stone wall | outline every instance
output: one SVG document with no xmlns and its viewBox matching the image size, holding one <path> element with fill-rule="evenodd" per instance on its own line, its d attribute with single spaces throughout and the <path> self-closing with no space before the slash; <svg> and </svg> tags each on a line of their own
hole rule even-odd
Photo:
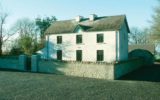
<svg viewBox="0 0 160 100">
<path fill-rule="evenodd" d="M 117 79 L 124 75 L 137 69 L 141 67 L 145 64 L 145 61 L 142 59 L 131 59 L 133 60 L 123 61 L 125 62 L 120 62 L 114 65 L 114 78 Z"/>
<path fill-rule="evenodd" d="M 2 57 L 4 58 L 0 58 L 0 68 L 13 69 L 17 69 L 19 62 L 18 58 Z"/>
<path fill-rule="evenodd" d="M 4 57 L 0 57 L 0 68 L 5 69 L 11 69 L 25 71 L 26 67 L 26 62 L 27 64 L 26 60 L 26 56 L 25 55 L 21 55 L 18 57 L 10 57 L 12 56 Z"/>
<path fill-rule="evenodd" d="M 115 63 L 116 64 L 102 63 L 84 62 L 64 62 L 49 60 L 51 61 L 40 60 L 40 57 L 36 55 L 33 55 L 31 60 L 31 71 L 34 72 L 52 73 L 62 75 L 76 76 L 83 77 L 95 78 L 104 79 L 117 79 L 124 75 L 137 69 L 146 64 L 145 60 L 141 59 L 134 59 L 123 62 Z M 24 55 L 22 55 L 16 58 L 8 57 L 6 57 L 0 58 L 0 68 L 11 69 L 26 71 L 27 63 L 27 57 Z"/>
<path fill-rule="evenodd" d="M 32 56 L 32 60 L 34 60 L 34 64 L 32 64 L 32 71 L 35 72 L 51 73 L 63 75 L 75 76 L 84 77 L 94 78 L 105 79 L 117 79 L 122 76 L 126 74 L 139 68 L 145 64 L 144 60 L 140 59 L 134 59 L 123 62 L 115 63 L 116 64 L 101 63 L 97 63 L 79 62 L 62 62 L 50 60 L 51 61 L 40 60 L 36 59 L 36 56 Z M 36 61 L 38 62 L 35 62 Z"/>
<path fill-rule="evenodd" d="M 113 79 L 114 77 L 113 73 L 114 75 L 113 68 L 114 70 L 113 64 L 97 63 L 90 63 L 74 62 L 65 62 L 49 61 L 40 61 L 39 64 L 38 68 L 38 72 L 52 73 L 56 74 L 67 75 L 83 77 L 97 78 L 106 79 Z"/>
</svg>

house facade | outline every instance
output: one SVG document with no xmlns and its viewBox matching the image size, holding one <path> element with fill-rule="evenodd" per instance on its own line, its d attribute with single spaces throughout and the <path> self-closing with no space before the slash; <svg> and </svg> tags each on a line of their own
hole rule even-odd
<svg viewBox="0 0 160 100">
<path fill-rule="evenodd" d="M 93 14 L 88 17 L 90 18 L 85 18 L 81 16 L 78 16 L 74 19 L 54 22 L 45 32 L 46 36 L 46 45 L 45 49 L 41 53 L 44 58 L 51 59 L 61 60 L 70 61 L 85 61 L 94 62 L 98 61 L 105 62 L 110 62 L 127 60 L 128 58 L 128 37 L 129 29 L 126 17 L 125 15 L 114 16 L 110 16 L 98 17 L 97 15 Z"/>
</svg>

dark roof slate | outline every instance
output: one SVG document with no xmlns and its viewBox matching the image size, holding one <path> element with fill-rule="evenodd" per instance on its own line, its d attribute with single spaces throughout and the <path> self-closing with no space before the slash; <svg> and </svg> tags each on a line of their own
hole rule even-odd
<svg viewBox="0 0 160 100">
<path fill-rule="evenodd" d="M 75 19 L 70 20 L 58 21 L 53 22 L 51 26 L 47 29 L 45 33 L 47 34 L 51 34 L 68 33 L 74 33 L 74 30 L 78 27 L 76 26 L 83 28 L 83 30 L 87 32 L 98 31 L 106 31 L 119 30 L 123 24 L 124 23 L 126 23 L 128 33 L 129 32 L 130 32 L 128 25 L 127 20 L 125 15 L 120 15 L 116 16 L 111 16 L 97 17 L 94 21 L 90 21 L 89 18 L 85 18 L 79 22 L 76 22 Z"/>
</svg>

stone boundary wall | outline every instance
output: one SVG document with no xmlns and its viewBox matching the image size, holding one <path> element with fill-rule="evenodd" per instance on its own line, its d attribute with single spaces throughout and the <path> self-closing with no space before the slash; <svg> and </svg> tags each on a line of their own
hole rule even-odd
<svg viewBox="0 0 160 100">
<path fill-rule="evenodd" d="M 120 62 L 114 65 L 114 75 L 115 77 L 113 78 L 117 79 L 124 75 L 129 73 L 141 67 L 147 63 L 142 59 L 132 59 L 124 62 Z"/>
<path fill-rule="evenodd" d="M 19 60 L 17 59 L 19 58 L 7 57 L 3 57 L 1 58 L 0 59 L 0 68 L 13 69 L 17 69 Z"/>
<path fill-rule="evenodd" d="M 113 73 L 114 69 L 113 64 L 105 64 L 89 63 L 73 62 L 65 62 L 49 61 L 40 61 L 39 64 L 38 68 L 38 72 L 52 73 L 62 75 L 76 76 L 83 77 L 95 78 L 108 79 L 113 79 L 114 77 L 114 71 Z"/>
<path fill-rule="evenodd" d="M 77 62 L 64 62 L 49 60 L 51 61 L 40 60 L 38 56 L 34 55 L 35 56 L 32 56 L 33 63 L 32 64 L 32 72 L 52 73 L 62 75 L 76 76 L 83 77 L 95 78 L 104 79 L 113 79 L 111 80 L 117 79 L 122 76 L 126 74 L 139 68 L 145 64 L 144 60 L 142 59 L 134 59 L 123 62 L 121 62 L 113 64 L 103 63 L 95 63 Z"/>
<path fill-rule="evenodd" d="M 41 60 L 39 56 L 35 55 L 33 55 L 31 61 L 31 71 L 34 72 L 50 73 L 62 75 L 76 76 L 83 77 L 95 78 L 104 79 L 113 79 L 111 80 L 117 79 L 124 75 L 137 69 L 146 64 L 146 62 L 142 59 L 134 59 L 123 62 L 116 63 L 112 64 L 104 63 L 83 62 L 64 62 L 49 60 L 51 61 L 45 60 Z M 13 69 L 17 70 L 26 71 L 27 65 L 27 56 L 23 55 L 20 55 L 20 56 L 16 58 L 14 57 L 0 57 L 0 68 L 9 69 Z"/>
<path fill-rule="evenodd" d="M 26 56 L 25 55 L 21 55 L 18 57 L 10 57 L 12 56 L 4 57 L 0 57 L 0 68 L 5 69 L 11 69 L 25 71 L 26 67 Z"/>
</svg>

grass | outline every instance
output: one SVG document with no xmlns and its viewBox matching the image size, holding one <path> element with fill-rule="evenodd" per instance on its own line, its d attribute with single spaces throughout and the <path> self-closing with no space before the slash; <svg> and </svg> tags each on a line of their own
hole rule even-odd
<svg viewBox="0 0 160 100">
<path fill-rule="evenodd" d="M 158 82 L 133 81 L 122 81 L 118 80 L 114 81 L 110 80 L 102 80 L 85 78 L 81 78 L 65 76 L 49 74 L 32 73 L 22 72 L 18 72 L 0 71 L 0 100 L 159 100 L 160 98 L 160 83 Z"/>
</svg>

